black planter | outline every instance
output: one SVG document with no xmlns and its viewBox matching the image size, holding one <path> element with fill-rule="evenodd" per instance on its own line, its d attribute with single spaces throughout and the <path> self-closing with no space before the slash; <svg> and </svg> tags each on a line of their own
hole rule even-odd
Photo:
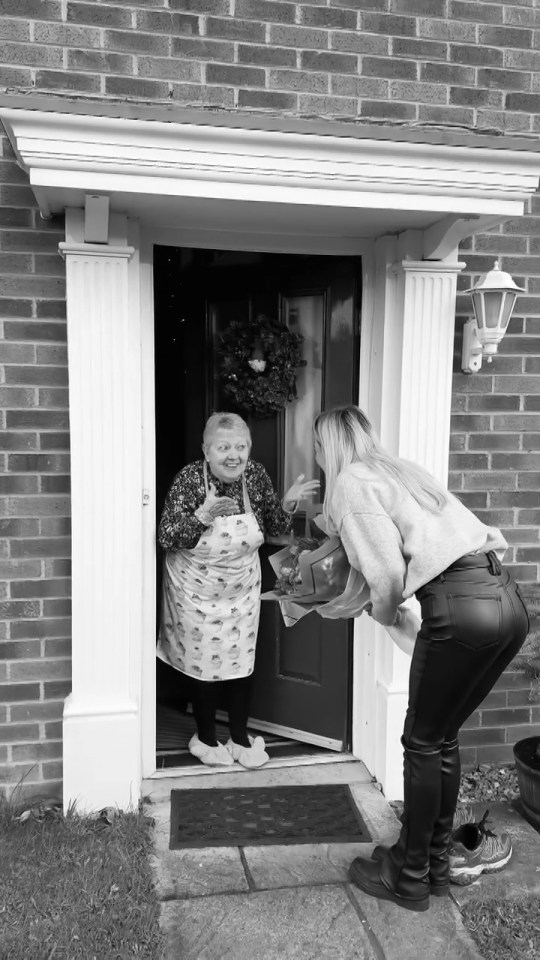
<svg viewBox="0 0 540 960">
<path fill-rule="evenodd" d="M 540 736 L 534 736 L 518 741 L 513 747 L 520 797 L 526 816 L 538 829 L 540 826 Z"/>
</svg>

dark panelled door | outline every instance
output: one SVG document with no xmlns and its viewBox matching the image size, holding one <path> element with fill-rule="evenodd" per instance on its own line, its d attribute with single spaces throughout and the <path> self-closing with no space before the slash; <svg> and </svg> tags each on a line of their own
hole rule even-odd
<svg viewBox="0 0 540 960">
<path fill-rule="evenodd" d="M 233 319 L 254 319 L 261 313 L 282 319 L 291 329 L 304 335 L 303 350 L 306 366 L 298 370 L 297 382 L 298 398 L 277 416 L 260 420 L 238 410 L 249 422 L 253 438 L 252 457 L 265 465 L 281 495 L 301 472 L 308 478 L 322 478 L 315 462 L 311 430 L 313 418 L 320 410 L 336 404 L 354 402 L 358 395 L 359 315 L 361 265 L 359 259 L 208 251 L 177 251 L 177 269 L 168 279 L 175 285 L 176 317 L 182 316 L 175 343 L 181 342 L 184 373 L 183 390 L 190 392 L 184 407 L 190 417 L 179 432 L 184 437 L 182 461 L 175 468 L 199 456 L 203 421 L 212 410 L 235 410 L 234 404 L 223 394 L 219 373 L 219 335 Z M 292 628 L 284 628 L 278 604 L 264 601 L 262 606 L 251 713 L 252 725 L 297 739 L 338 750 L 348 743 L 352 641 L 351 621 L 325 621 L 311 613 Z M 263 590 L 271 589 L 275 580 L 267 557 L 281 546 L 274 542 L 262 546 Z M 294 520 L 298 533 L 304 532 L 304 520 L 301 514 Z M 201 398 L 194 401 L 194 389 Z"/>
</svg>

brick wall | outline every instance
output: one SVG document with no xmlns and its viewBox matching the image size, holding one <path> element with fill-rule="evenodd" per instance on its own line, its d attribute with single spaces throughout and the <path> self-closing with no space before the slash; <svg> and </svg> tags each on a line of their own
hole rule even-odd
<svg viewBox="0 0 540 960">
<path fill-rule="evenodd" d="M 342 119 L 350 122 L 536 135 L 540 132 L 540 0 L 507 3 L 479 0 L 252 0 L 0 0 L 0 90 L 84 99 L 101 99 Z M 41 221 L 27 182 L 4 139 L 0 159 L 0 390 L 1 425 L 0 474 L 0 788 L 25 778 L 27 792 L 53 791 L 61 780 L 61 704 L 69 689 L 69 479 L 63 264 L 56 250 L 64 231 L 61 220 Z M 468 313 L 466 298 L 459 296 L 450 485 L 484 520 L 501 525 L 511 543 L 511 560 L 522 583 L 537 582 L 540 562 L 538 491 L 540 483 L 540 201 L 536 198 L 527 217 L 472 240 L 461 252 L 467 264 L 459 289 L 502 254 L 502 264 L 526 290 L 495 363 L 471 378 L 460 373 L 461 326 Z M 475 716 L 465 733 L 464 761 L 510 758 L 510 745 L 530 722 L 539 723 L 538 708 L 528 703 L 528 684 L 511 669 Z"/>
<path fill-rule="evenodd" d="M 513 3 L 458 0 L 312 0 L 298 3 L 275 0 L 121 0 L 0 0 L 2 49 L 0 85 L 16 90 L 240 110 L 424 125 L 449 126 L 486 131 L 540 132 L 540 10 L 537 0 L 517 0 Z"/>
<path fill-rule="evenodd" d="M 14 159 L 8 141 L 2 137 L 0 160 L 0 403 L 0 691 L 0 784 L 6 784 L 9 791 L 22 780 L 28 793 L 58 788 L 61 778 L 61 722 L 63 699 L 69 691 L 70 659 L 69 437 L 64 279 L 64 265 L 58 254 L 58 242 L 63 238 L 62 219 L 46 222 L 40 218 L 33 195 Z"/>
</svg>

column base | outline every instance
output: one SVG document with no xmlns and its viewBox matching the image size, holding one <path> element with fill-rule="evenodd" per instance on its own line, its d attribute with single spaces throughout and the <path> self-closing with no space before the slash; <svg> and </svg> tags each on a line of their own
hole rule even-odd
<svg viewBox="0 0 540 960">
<path fill-rule="evenodd" d="M 140 744 L 140 724 L 138 707 L 131 703 L 121 703 L 100 709 L 93 709 L 87 706 L 78 707 L 71 694 L 65 702 L 63 722 L 64 772 L 63 804 L 65 812 L 71 806 L 75 806 L 77 813 L 87 814 L 111 805 L 124 810 L 136 808 L 141 795 Z"/>
</svg>

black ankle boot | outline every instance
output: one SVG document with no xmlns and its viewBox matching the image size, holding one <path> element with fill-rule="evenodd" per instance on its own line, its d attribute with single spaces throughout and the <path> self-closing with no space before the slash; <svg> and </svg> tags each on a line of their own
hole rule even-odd
<svg viewBox="0 0 540 960">
<path fill-rule="evenodd" d="M 448 895 L 450 891 L 448 850 L 452 834 L 454 816 L 460 785 L 460 763 L 459 746 L 457 740 L 444 742 L 441 751 L 441 805 L 439 815 L 434 825 L 430 851 L 429 879 L 431 895 L 440 897 Z M 390 847 L 383 845 L 377 845 L 371 855 L 372 859 L 378 862 L 382 861 Z"/>
<path fill-rule="evenodd" d="M 429 853 L 434 825 L 440 809 L 441 797 L 441 749 L 426 752 L 412 749 L 404 744 L 404 807 L 401 832 L 398 841 L 384 855 L 379 863 L 359 860 L 354 861 L 350 874 L 354 883 L 367 893 L 381 899 L 389 899 L 411 910 L 424 910 L 428 908 L 430 888 L 429 873 Z"/>
</svg>

